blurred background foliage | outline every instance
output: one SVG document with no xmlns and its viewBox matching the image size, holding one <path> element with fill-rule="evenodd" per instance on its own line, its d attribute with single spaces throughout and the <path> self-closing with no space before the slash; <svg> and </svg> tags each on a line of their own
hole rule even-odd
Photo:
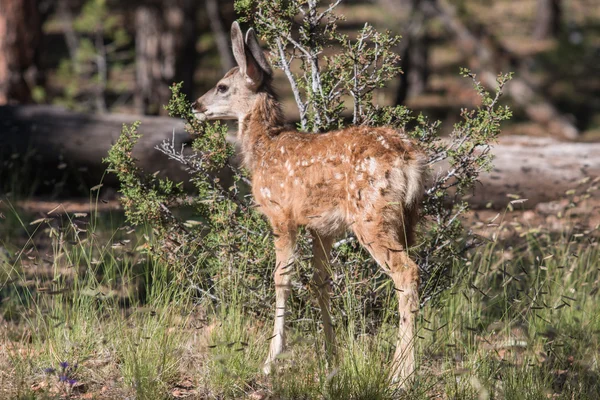
<svg viewBox="0 0 600 400">
<path fill-rule="evenodd" d="M 492 85 L 491 77 L 501 71 L 515 71 L 516 82 L 506 97 L 515 111 L 515 119 L 505 133 L 555 136 L 570 139 L 595 139 L 600 133 L 600 9 L 595 0 L 378 0 L 346 0 L 339 5 L 339 12 L 347 17 L 338 22 L 340 32 L 350 34 L 368 22 L 380 29 L 404 36 L 397 49 L 404 74 L 376 95 L 376 102 L 384 105 L 403 104 L 416 111 L 424 111 L 433 119 L 453 119 L 461 107 L 473 106 L 478 100 L 471 87 L 458 77 L 459 66 L 467 66 Z M 168 102 L 172 82 L 184 82 L 183 92 L 190 98 L 202 93 L 233 65 L 228 37 L 228 28 L 236 16 L 232 0 L 138 0 L 123 2 L 112 0 L 3 0 L 3 10 L 0 14 L 8 30 L 18 33 L 0 40 L 0 104 L 37 102 L 62 105 L 78 111 L 150 114 L 166 114 L 162 106 Z M 276 84 L 283 97 L 288 118 L 298 121 L 299 117 L 283 73 L 278 70 Z M 325 55 L 336 50 L 325 47 Z"/>
</svg>

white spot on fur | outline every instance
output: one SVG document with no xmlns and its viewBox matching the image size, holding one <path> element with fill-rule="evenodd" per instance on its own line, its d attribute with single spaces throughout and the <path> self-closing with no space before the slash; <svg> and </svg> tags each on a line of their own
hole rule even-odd
<svg viewBox="0 0 600 400">
<path fill-rule="evenodd" d="M 281 153 L 284 154 L 285 154 L 285 148 L 283 145 L 280 149 Z"/>
<path fill-rule="evenodd" d="M 271 192 L 269 188 L 264 187 L 260 189 L 261 196 L 262 195 L 267 198 L 271 198 Z"/>
<path fill-rule="evenodd" d="M 387 188 L 388 184 L 387 180 L 383 179 L 379 179 L 374 182 L 373 187 L 378 190 Z"/>
<path fill-rule="evenodd" d="M 371 175 L 375 173 L 377 169 L 378 165 L 377 161 L 374 158 L 370 158 L 369 160 L 368 171 Z"/>
<path fill-rule="evenodd" d="M 390 149 L 390 147 L 387 143 L 387 142 L 383 136 L 378 136 L 377 139 L 377 141 L 381 143 L 386 149 Z"/>
<path fill-rule="evenodd" d="M 343 177 L 344 176 L 340 173 L 335 173 L 334 177 L 336 178 L 334 179 L 341 180 Z"/>
</svg>

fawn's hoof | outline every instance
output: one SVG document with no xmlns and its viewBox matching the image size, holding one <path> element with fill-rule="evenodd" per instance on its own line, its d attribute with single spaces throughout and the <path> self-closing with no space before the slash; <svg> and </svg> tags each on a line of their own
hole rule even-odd
<svg viewBox="0 0 600 400">
<path fill-rule="evenodd" d="M 398 389 L 402 392 L 406 392 L 407 390 L 410 386 L 412 382 L 412 376 L 410 375 L 407 376 L 403 374 L 399 373 L 397 374 L 393 374 L 390 378 L 392 386 L 396 387 Z"/>
<path fill-rule="evenodd" d="M 270 375 L 272 371 L 272 361 L 269 360 L 265 362 L 262 370 L 265 375 Z"/>
</svg>

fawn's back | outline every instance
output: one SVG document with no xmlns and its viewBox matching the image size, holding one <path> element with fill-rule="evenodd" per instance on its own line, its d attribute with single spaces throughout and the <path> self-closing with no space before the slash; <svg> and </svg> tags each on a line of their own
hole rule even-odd
<svg viewBox="0 0 600 400">
<path fill-rule="evenodd" d="M 392 229 L 412 230 L 412 216 L 422 191 L 423 156 L 401 133 L 390 128 L 365 127 L 348 128 L 323 134 L 311 134 L 294 131 L 285 131 L 265 142 L 263 150 L 254 164 L 253 179 L 253 194 L 262 211 L 272 220 L 285 219 L 289 224 L 304 225 L 323 235 L 336 236 L 355 223 L 373 222 L 388 226 Z"/>
</svg>

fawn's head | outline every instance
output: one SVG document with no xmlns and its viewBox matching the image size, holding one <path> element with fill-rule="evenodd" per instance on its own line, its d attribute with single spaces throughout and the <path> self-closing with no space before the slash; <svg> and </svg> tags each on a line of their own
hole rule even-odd
<svg viewBox="0 0 600 400">
<path fill-rule="evenodd" d="M 201 120 L 228 119 L 239 119 L 251 111 L 258 96 L 265 83 L 269 83 L 272 78 L 272 70 L 258 42 L 256 34 L 251 27 L 247 32 L 245 42 L 239 24 L 234 22 L 231 29 L 231 35 L 234 58 L 239 66 L 232 69 L 218 82 L 216 86 L 195 101 L 192 106 L 195 116 Z"/>
</svg>

